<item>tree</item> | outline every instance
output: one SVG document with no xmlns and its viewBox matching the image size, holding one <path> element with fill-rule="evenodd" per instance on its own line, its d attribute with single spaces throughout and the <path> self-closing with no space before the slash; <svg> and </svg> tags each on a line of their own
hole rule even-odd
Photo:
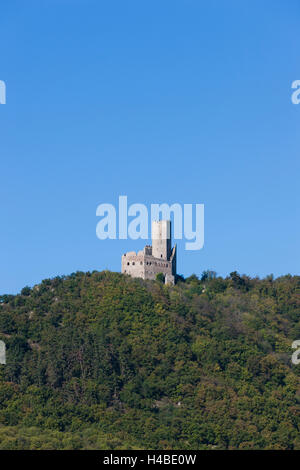
<svg viewBox="0 0 300 470">
<path fill-rule="evenodd" d="M 156 276 L 156 280 L 161 283 L 165 283 L 165 275 L 162 273 L 158 273 Z"/>
</svg>

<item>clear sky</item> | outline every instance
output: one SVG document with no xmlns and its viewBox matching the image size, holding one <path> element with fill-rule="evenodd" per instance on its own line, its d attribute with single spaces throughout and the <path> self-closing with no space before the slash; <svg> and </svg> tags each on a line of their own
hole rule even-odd
<svg viewBox="0 0 300 470">
<path fill-rule="evenodd" d="M 76 271 L 111 269 L 119 272 L 122 252 L 141 248 L 146 242 L 129 240 L 101 241 L 96 238 L 96 206 L 105 202 L 116 204 L 119 195 L 128 195 L 128 203 L 205 203 L 205 247 L 199 252 L 185 251 L 183 243 L 179 243 L 178 272 L 186 276 L 209 268 L 224 276 L 234 270 L 253 276 L 299 274 L 300 223 L 299 218 L 299 151 L 300 107 L 291 103 L 291 83 L 300 78 L 300 0 L 150 0 L 9 0 L 0 4 L 0 40 L 1 48 L 0 77 L 7 85 L 7 105 L 0 105 L 0 147 L 1 169 L 0 198 L 1 219 L 0 242 L 0 294 L 17 292 L 26 285 L 32 286 L 43 279 Z"/>
</svg>

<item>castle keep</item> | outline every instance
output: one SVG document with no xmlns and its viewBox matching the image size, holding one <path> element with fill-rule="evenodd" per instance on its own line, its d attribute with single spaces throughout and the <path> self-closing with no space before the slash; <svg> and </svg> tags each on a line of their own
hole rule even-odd
<svg viewBox="0 0 300 470">
<path fill-rule="evenodd" d="M 165 277 L 165 283 L 175 284 L 176 268 L 176 245 L 171 249 L 171 221 L 167 220 L 161 221 L 152 221 L 152 246 L 148 245 L 142 250 L 137 253 L 133 251 L 126 253 L 122 256 L 122 273 L 127 274 L 133 277 L 140 277 L 143 279 L 155 280 L 158 273 L 163 273 Z"/>
</svg>

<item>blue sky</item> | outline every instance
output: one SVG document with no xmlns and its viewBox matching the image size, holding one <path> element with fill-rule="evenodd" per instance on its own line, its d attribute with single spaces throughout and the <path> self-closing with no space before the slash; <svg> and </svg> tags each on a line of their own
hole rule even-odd
<svg viewBox="0 0 300 470">
<path fill-rule="evenodd" d="M 17 292 L 26 285 L 34 285 L 43 279 L 76 271 L 111 269 L 120 272 L 121 253 L 143 247 L 144 241 L 119 240 L 101 241 L 96 238 L 96 206 L 101 203 L 117 203 L 119 195 L 128 195 L 128 203 L 205 203 L 205 247 L 199 252 L 185 251 L 183 242 L 179 242 L 178 271 L 186 276 L 209 268 L 224 276 L 234 270 L 253 276 L 299 274 L 299 160 L 300 107 L 291 103 L 291 83 L 300 78 L 300 5 L 298 0 L 251 0 L 202 1 L 198 0 L 107 1 L 89 0 L 11 0 L 1 4 L 0 27 L 1 52 L 0 77 L 7 85 L 7 105 L 0 105 L 0 147 L 1 169 L 0 199 L 1 219 L 0 242 L 0 294 Z"/>
</svg>

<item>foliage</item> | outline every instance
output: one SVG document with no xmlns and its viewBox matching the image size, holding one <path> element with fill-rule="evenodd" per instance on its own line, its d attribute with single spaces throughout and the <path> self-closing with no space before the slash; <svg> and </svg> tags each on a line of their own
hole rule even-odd
<svg viewBox="0 0 300 470">
<path fill-rule="evenodd" d="M 0 295 L 0 337 L 7 345 L 7 365 L 0 365 L 0 449 L 299 449 L 300 406 L 299 367 L 291 363 L 291 343 L 300 338 L 299 305 L 300 277 L 290 275 L 279 278 L 252 279 L 234 272 L 226 280 L 209 271 L 204 272 L 200 280 L 194 275 L 186 279 L 180 277 L 176 286 L 168 286 L 156 281 L 145 281 L 105 271 L 89 273 L 78 272 L 66 277 L 48 279 L 31 289 L 26 287 L 16 296 Z"/>
<path fill-rule="evenodd" d="M 157 274 L 156 277 L 156 281 L 160 282 L 161 283 L 165 283 L 165 275 L 161 272 Z"/>
</svg>

